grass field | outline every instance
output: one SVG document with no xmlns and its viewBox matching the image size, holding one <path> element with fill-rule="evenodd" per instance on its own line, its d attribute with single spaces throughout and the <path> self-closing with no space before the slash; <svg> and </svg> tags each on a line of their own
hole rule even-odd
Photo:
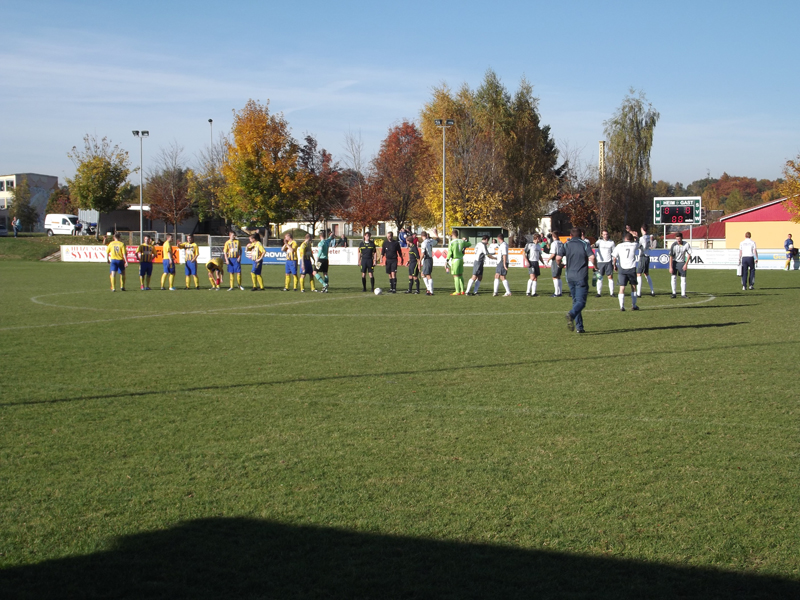
<svg viewBox="0 0 800 600">
<path fill-rule="evenodd" d="M 800 598 L 800 421 L 797 362 L 800 279 L 796 273 L 759 271 L 756 291 L 743 293 L 732 272 L 692 271 L 689 280 L 690 299 L 669 299 L 667 273 L 656 272 L 657 298 L 643 297 L 640 312 L 619 312 L 616 298 L 589 298 L 585 335 L 569 334 L 564 321 L 570 298 L 554 299 L 549 281 L 540 285 L 540 298 L 525 298 L 522 269 L 511 271 L 512 298 L 491 298 L 491 281 L 478 297 L 450 297 L 450 277 L 436 269 L 436 297 L 362 294 L 356 268 L 332 267 L 330 295 L 283 293 L 280 267 L 265 267 L 267 292 L 162 291 L 109 293 L 106 265 L 0 262 L 3 367 L 0 371 L 0 598 L 110 597 L 133 598 L 484 598 L 488 597 L 713 598 Z"/>
</svg>

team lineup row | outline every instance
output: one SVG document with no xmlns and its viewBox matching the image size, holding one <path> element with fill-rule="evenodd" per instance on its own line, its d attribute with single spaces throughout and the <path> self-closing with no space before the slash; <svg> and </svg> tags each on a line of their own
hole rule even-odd
<svg viewBox="0 0 800 600">
<path fill-rule="evenodd" d="M 603 276 L 608 278 L 609 295 L 614 295 L 613 272 L 618 272 L 621 289 L 629 283 L 638 290 L 637 296 L 641 297 L 642 281 L 646 278 L 651 294 L 655 295 L 649 272 L 649 252 L 654 240 L 643 226 L 641 238 L 629 229 L 622 244 L 616 245 L 605 230 L 595 245 L 595 280 L 598 298 L 602 291 Z M 446 271 L 453 275 L 455 291 L 450 295 L 477 295 L 483 278 L 486 258 L 496 259 L 493 295 L 497 296 L 500 285 L 504 288 L 504 296 L 511 296 L 507 275 L 509 266 L 509 248 L 503 236 L 490 248 L 488 235 L 475 245 L 471 279 L 464 287 L 464 256 L 471 243 L 459 237 L 459 230 L 454 230 L 447 251 Z M 282 250 L 286 254 L 284 291 L 299 290 L 305 293 L 305 283 L 310 277 L 310 290 L 328 292 L 328 252 L 336 238 L 323 232 L 319 236 L 316 258 L 313 252 L 313 238 L 309 233 L 299 246 L 290 233 L 284 236 Z M 556 231 L 544 237 L 537 233 L 524 249 L 524 265 L 529 271 L 526 296 L 536 297 L 541 268 L 550 267 L 554 286 L 552 297 L 562 296 L 562 273 L 567 264 L 564 246 Z M 367 231 L 358 248 L 363 292 L 367 290 L 366 283 L 370 279 L 371 290 L 375 291 L 374 270 L 382 258 L 389 278 L 389 293 L 397 293 L 397 269 L 405 263 L 401 245 L 390 232 L 382 246 L 376 245 Z M 433 295 L 433 248 L 440 242 L 423 231 L 419 236 L 412 234 L 407 239 L 408 293 L 420 294 L 420 279 L 425 283 L 426 295 Z M 229 275 L 229 290 L 242 289 L 242 246 L 232 231 L 223 248 L 223 257 L 211 258 L 206 267 L 212 291 L 221 289 L 225 269 Z M 170 234 L 163 245 L 163 271 L 160 288 L 174 290 L 175 262 L 171 259 L 173 246 L 185 250 L 184 263 L 187 289 L 192 286 L 199 288 L 197 259 L 200 250 L 190 234 L 186 242 L 175 245 Z M 681 278 L 681 294 L 685 296 L 685 279 L 692 248 L 679 237 L 670 250 L 670 271 L 672 275 L 672 296 L 676 296 L 676 279 Z M 117 233 L 107 247 L 112 291 L 116 291 L 115 276 L 120 275 L 120 291 L 125 291 L 127 252 Z M 245 249 L 253 264 L 251 269 L 252 291 L 264 290 L 262 271 L 265 250 L 258 233 L 253 233 Z M 140 290 L 150 290 L 155 248 L 148 235 L 135 252 L 139 265 Z M 589 249 L 589 243 L 579 230 L 580 239 Z"/>
</svg>

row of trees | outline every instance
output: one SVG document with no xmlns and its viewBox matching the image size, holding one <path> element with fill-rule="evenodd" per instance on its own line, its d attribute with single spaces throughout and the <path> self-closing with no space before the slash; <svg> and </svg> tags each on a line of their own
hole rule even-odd
<svg viewBox="0 0 800 600">
<path fill-rule="evenodd" d="M 390 128 L 375 158 L 367 159 L 359 136 L 347 134 L 342 165 L 309 134 L 300 143 L 293 138 L 284 115 L 271 113 L 268 105 L 251 100 L 235 114 L 231 133 L 203 151 L 194 170 L 188 167 L 181 147 L 175 143 L 161 150 L 145 182 L 145 194 L 152 218 L 166 221 L 175 226 L 193 214 L 203 219 L 219 217 L 243 227 L 266 226 L 297 220 L 312 226 L 336 216 L 361 229 L 371 228 L 379 221 L 393 221 L 398 228 L 413 223 L 432 228 L 441 222 L 442 156 L 447 162 L 446 188 L 449 225 L 501 224 L 519 235 L 533 231 L 541 217 L 557 206 L 577 225 L 594 231 L 603 228 L 615 230 L 649 221 L 653 195 L 691 194 L 696 186 L 710 205 L 714 198 L 731 208 L 745 191 L 749 201 L 775 188 L 744 177 L 696 181 L 687 188 L 651 180 L 650 156 L 659 115 L 643 94 L 632 89 L 613 116 L 604 123 L 607 141 L 604 173 L 581 162 L 579 154 L 566 149 L 559 152 L 548 125 L 543 125 L 532 86 L 524 79 L 512 95 L 491 69 L 477 89 L 438 87 L 423 108 L 419 126 L 406 120 Z M 132 172 L 127 153 L 104 138 L 85 137 L 83 149 L 70 152 L 77 174 L 52 199 L 54 205 L 97 209 L 102 213 L 137 199 L 136 189 L 125 181 Z M 444 148 L 442 131 L 435 120 L 453 119 Z"/>
</svg>

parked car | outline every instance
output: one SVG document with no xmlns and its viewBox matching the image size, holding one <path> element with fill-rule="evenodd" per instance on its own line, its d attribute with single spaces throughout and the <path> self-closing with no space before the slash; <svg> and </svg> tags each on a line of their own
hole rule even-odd
<svg viewBox="0 0 800 600">
<path fill-rule="evenodd" d="M 78 218 L 76 215 L 62 214 L 48 214 L 45 218 L 44 227 L 48 236 L 59 235 L 74 235 L 76 226 L 78 222 Z"/>
<path fill-rule="evenodd" d="M 8 230 L 5 224 L 4 223 L 0 223 L 0 237 L 6 237 L 8 234 Z"/>
</svg>

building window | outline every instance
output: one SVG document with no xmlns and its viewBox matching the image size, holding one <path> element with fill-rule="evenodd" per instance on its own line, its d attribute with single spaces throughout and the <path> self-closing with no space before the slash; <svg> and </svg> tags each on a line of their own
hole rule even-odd
<svg viewBox="0 0 800 600">
<path fill-rule="evenodd" d="M 14 180 L 6 180 L 6 189 L 9 191 L 13 189 L 14 187 Z"/>
<path fill-rule="evenodd" d="M 0 192 L 6 191 L 5 190 L 5 182 L 4 180 L 0 180 Z"/>
<path fill-rule="evenodd" d="M 386 227 L 385 223 L 379 223 L 378 226 L 378 235 L 383 237 L 386 233 Z"/>
</svg>

